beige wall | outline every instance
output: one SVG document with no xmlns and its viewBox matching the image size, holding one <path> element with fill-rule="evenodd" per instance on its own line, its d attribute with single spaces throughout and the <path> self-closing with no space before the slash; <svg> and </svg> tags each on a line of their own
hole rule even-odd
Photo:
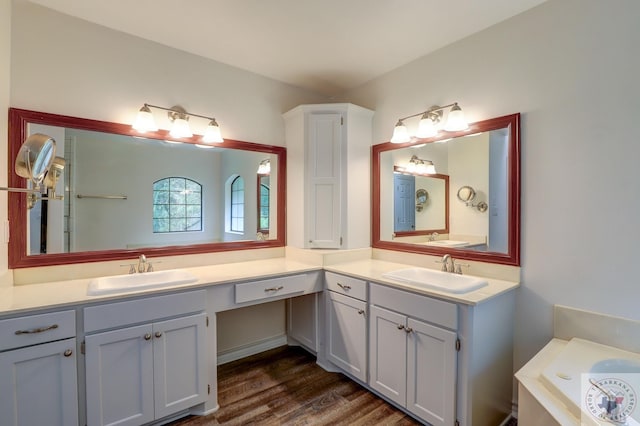
<svg viewBox="0 0 640 426">
<path fill-rule="evenodd" d="M 398 118 L 424 110 L 434 104 L 459 103 L 471 121 L 522 112 L 522 286 L 519 290 L 516 323 L 516 367 L 520 366 L 541 348 L 552 336 L 552 304 L 561 304 L 639 319 L 640 286 L 637 277 L 640 199 L 638 194 L 640 146 L 636 126 L 640 105 L 640 57 L 637 52 L 640 41 L 640 2 L 633 0 L 550 0 L 540 6 L 398 69 L 344 95 L 349 101 L 377 111 L 374 120 L 374 143 L 387 141 Z"/>
</svg>

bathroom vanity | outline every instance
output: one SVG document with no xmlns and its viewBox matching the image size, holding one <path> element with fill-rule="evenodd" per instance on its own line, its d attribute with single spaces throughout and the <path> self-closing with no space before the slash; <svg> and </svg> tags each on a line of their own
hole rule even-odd
<svg viewBox="0 0 640 426">
<path fill-rule="evenodd" d="M 194 414 L 208 414 L 217 409 L 215 320 L 217 312 L 289 298 L 289 324 L 299 324 L 298 330 L 288 330 L 292 344 L 298 342 L 317 355 L 319 364 L 328 370 L 341 371 L 419 419 L 434 425 L 487 425 L 500 423 L 511 412 L 511 349 L 514 291 L 518 283 L 489 279 L 487 287 L 467 294 L 449 294 L 421 289 L 382 278 L 382 274 L 406 265 L 369 259 L 323 266 L 282 258 L 277 258 L 187 269 L 197 277 L 197 282 L 159 289 L 107 295 L 87 296 L 88 280 L 0 288 L 5 303 L 2 307 L 2 345 L 0 356 L 0 392 L 11 396 L 0 401 L 0 413 L 12 424 L 76 424 L 100 425 L 117 424 L 139 425 Z M 492 387 L 481 385 L 490 379 Z"/>
</svg>

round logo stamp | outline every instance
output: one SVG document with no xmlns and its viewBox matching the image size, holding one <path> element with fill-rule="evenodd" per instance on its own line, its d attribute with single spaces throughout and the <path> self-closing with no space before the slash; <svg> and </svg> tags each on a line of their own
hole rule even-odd
<svg viewBox="0 0 640 426">
<path fill-rule="evenodd" d="M 636 393 L 631 385 L 622 379 L 610 377 L 597 380 L 593 378 L 589 379 L 590 386 L 588 386 L 585 396 L 585 407 L 590 414 L 596 418 L 616 423 L 625 424 L 628 417 L 632 414 L 636 407 L 637 403 L 637 397 Z"/>
</svg>

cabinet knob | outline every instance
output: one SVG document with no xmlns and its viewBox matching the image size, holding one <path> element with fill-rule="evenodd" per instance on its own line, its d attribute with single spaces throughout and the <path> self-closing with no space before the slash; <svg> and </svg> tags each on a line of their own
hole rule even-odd
<svg viewBox="0 0 640 426">
<path fill-rule="evenodd" d="M 162 332 L 158 331 L 156 333 L 155 331 L 155 336 L 156 338 L 160 338 L 162 336 Z"/>
<path fill-rule="evenodd" d="M 144 335 L 144 340 L 148 340 L 147 341 L 151 339 L 152 337 L 153 336 L 149 333 L 148 333 Z"/>
<path fill-rule="evenodd" d="M 64 351 L 63 355 L 66 357 L 70 357 L 73 353 L 74 352 L 70 349 L 68 349 Z"/>
<path fill-rule="evenodd" d="M 398 324 L 397 327 L 399 330 L 402 330 L 406 327 L 402 324 Z"/>
<path fill-rule="evenodd" d="M 363 310 L 358 310 L 358 314 L 361 315 L 362 315 L 366 312 Z"/>
<path fill-rule="evenodd" d="M 413 330 L 411 327 L 406 327 L 405 330 L 406 333 L 408 334 L 414 331 Z"/>
</svg>

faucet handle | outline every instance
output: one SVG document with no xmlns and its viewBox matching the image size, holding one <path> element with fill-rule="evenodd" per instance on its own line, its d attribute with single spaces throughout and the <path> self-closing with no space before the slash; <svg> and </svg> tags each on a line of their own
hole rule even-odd
<svg viewBox="0 0 640 426">
<path fill-rule="evenodd" d="M 471 264 L 455 263 L 455 273 L 458 274 L 462 275 L 462 266 L 469 268 Z"/>
</svg>

